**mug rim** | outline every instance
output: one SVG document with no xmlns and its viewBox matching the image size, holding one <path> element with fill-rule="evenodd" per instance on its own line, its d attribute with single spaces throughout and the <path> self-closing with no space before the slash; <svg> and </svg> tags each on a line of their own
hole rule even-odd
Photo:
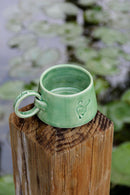
<svg viewBox="0 0 130 195">
<path fill-rule="evenodd" d="M 90 73 L 90 72 L 83 68 L 78 65 L 68 64 L 58 64 L 60 65 L 56 65 L 52 66 L 44 71 L 41 75 L 40 80 L 40 87 L 49 94 L 54 96 L 63 97 L 72 97 L 82 94 L 87 91 L 92 87 L 93 83 L 93 79 L 91 74 Z M 61 68 L 62 66 L 62 68 L 66 67 L 70 67 L 75 69 L 80 70 L 88 75 L 90 79 L 90 84 L 83 90 L 74 94 L 66 94 L 68 95 L 61 94 L 57 94 L 50 91 L 46 88 L 44 86 L 42 81 L 44 76 L 49 72 L 53 70 L 54 69 Z"/>
</svg>

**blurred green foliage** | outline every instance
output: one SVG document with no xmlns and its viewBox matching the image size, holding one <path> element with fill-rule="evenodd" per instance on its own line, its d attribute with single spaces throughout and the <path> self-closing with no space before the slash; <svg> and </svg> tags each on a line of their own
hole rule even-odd
<svg viewBox="0 0 130 195">
<path fill-rule="evenodd" d="M 14 195 L 15 194 L 13 181 L 13 177 L 9 175 L 5 175 L 7 176 L 0 177 L 0 195 Z"/>
<path fill-rule="evenodd" d="M 13 32 L 13 37 L 9 40 L 8 45 L 13 49 L 17 49 L 20 55 L 17 56 L 12 59 L 9 64 L 10 68 L 9 74 L 13 80 L 5 83 L 0 87 L 0 98 L 6 100 L 14 100 L 18 93 L 26 89 L 37 89 L 38 78 L 41 73 L 41 69 L 58 63 L 60 62 L 75 63 L 82 66 L 87 69 L 93 74 L 99 109 L 103 113 L 114 122 L 115 132 L 114 147 L 112 157 L 112 174 L 111 178 L 112 186 L 121 185 L 130 186 L 130 142 L 128 142 L 129 136 L 127 136 L 130 126 L 130 90 L 128 84 L 122 89 L 119 85 L 117 89 L 112 86 L 111 78 L 115 77 L 120 74 L 121 68 L 130 61 L 129 49 L 124 49 L 130 47 L 130 34 L 127 32 L 130 30 L 128 13 L 130 5 L 129 0 L 121 1 L 120 0 L 114 1 L 113 0 L 101 2 L 96 0 L 83 0 L 62 2 L 59 0 L 53 0 L 45 1 L 41 0 L 37 1 L 31 0 L 20 0 L 17 7 L 9 16 L 7 23 L 7 29 Z M 0 190 L 4 195 L 13 194 L 12 180 L 8 176 L 0 179 Z M 59 39 L 66 49 L 66 60 L 62 60 L 62 53 L 55 45 L 48 48 L 42 47 L 48 43 L 44 42 L 46 38 L 51 39 Z M 0 119 L 3 120 L 4 114 L 1 110 L 0 113 Z M 28 78 L 28 82 L 24 81 Z M 7 183 L 9 184 L 7 189 Z"/>
<path fill-rule="evenodd" d="M 117 147 L 113 149 L 112 160 L 113 158 L 112 163 L 112 168 L 111 181 L 115 183 L 116 184 L 123 184 L 129 186 L 130 184 L 130 142 L 125 142 L 127 143 L 124 143 Z"/>
</svg>

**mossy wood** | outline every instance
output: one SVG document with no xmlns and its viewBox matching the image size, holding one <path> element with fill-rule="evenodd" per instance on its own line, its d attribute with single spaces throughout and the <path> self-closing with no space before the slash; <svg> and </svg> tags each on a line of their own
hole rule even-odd
<svg viewBox="0 0 130 195">
<path fill-rule="evenodd" d="M 20 119 L 13 113 L 11 114 L 9 119 L 10 125 L 11 142 L 13 163 L 14 179 L 16 195 L 109 195 L 111 166 L 111 159 L 113 135 L 113 123 L 98 111 L 94 119 L 88 123 L 80 127 L 67 129 L 54 128 L 42 122 L 35 116 L 25 119 Z M 21 109 L 25 111 L 29 109 L 34 105 L 29 105 Z"/>
</svg>

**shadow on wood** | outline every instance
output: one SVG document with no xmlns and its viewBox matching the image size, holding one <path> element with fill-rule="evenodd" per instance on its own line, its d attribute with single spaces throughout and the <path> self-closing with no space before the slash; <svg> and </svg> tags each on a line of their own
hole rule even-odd
<svg viewBox="0 0 130 195">
<path fill-rule="evenodd" d="M 20 119 L 13 113 L 11 114 L 9 119 L 10 125 L 11 145 L 12 149 L 13 166 L 16 195 L 109 195 L 110 185 L 111 159 L 113 135 L 113 123 L 98 111 L 94 119 L 88 123 L 80 127 L 67 129 L 54 128 L 40 121 L 36 116 L 25 119 Z M 21 109 L 25 111 L 29 109 L 34 105 L 29 105 Z"/>
</svg>

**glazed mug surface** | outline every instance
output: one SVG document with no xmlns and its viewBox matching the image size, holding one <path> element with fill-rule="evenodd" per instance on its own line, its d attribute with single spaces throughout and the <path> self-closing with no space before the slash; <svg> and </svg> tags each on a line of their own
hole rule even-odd
<svg viewBox="0 0 130 195">
<path fill-rule="evenodd" d="M 97 110 L 97 104 L 94 87 L 93 83 L 93 79 L 90 73 L 86 70 L 80 66 L 67 64 L 57 65 L 53 66 L 42 73 L 39 84 L 38 92 L 31 90 L 27 90 L 21 93 L 16 99 L 14 105 L 14 110 L 17 116 L 21 118 L 27 118 L 37 114 L 40 120 L 52 126 L 62 128 L 68 128 L 77 127 L 89 122 L 93 119 L 96 114 Z M 35 96 L 34 106 L 31 110 L 24 112 L 18 110 L 19 106 L 22 100 L 29 96 Z"/>
</svg>

